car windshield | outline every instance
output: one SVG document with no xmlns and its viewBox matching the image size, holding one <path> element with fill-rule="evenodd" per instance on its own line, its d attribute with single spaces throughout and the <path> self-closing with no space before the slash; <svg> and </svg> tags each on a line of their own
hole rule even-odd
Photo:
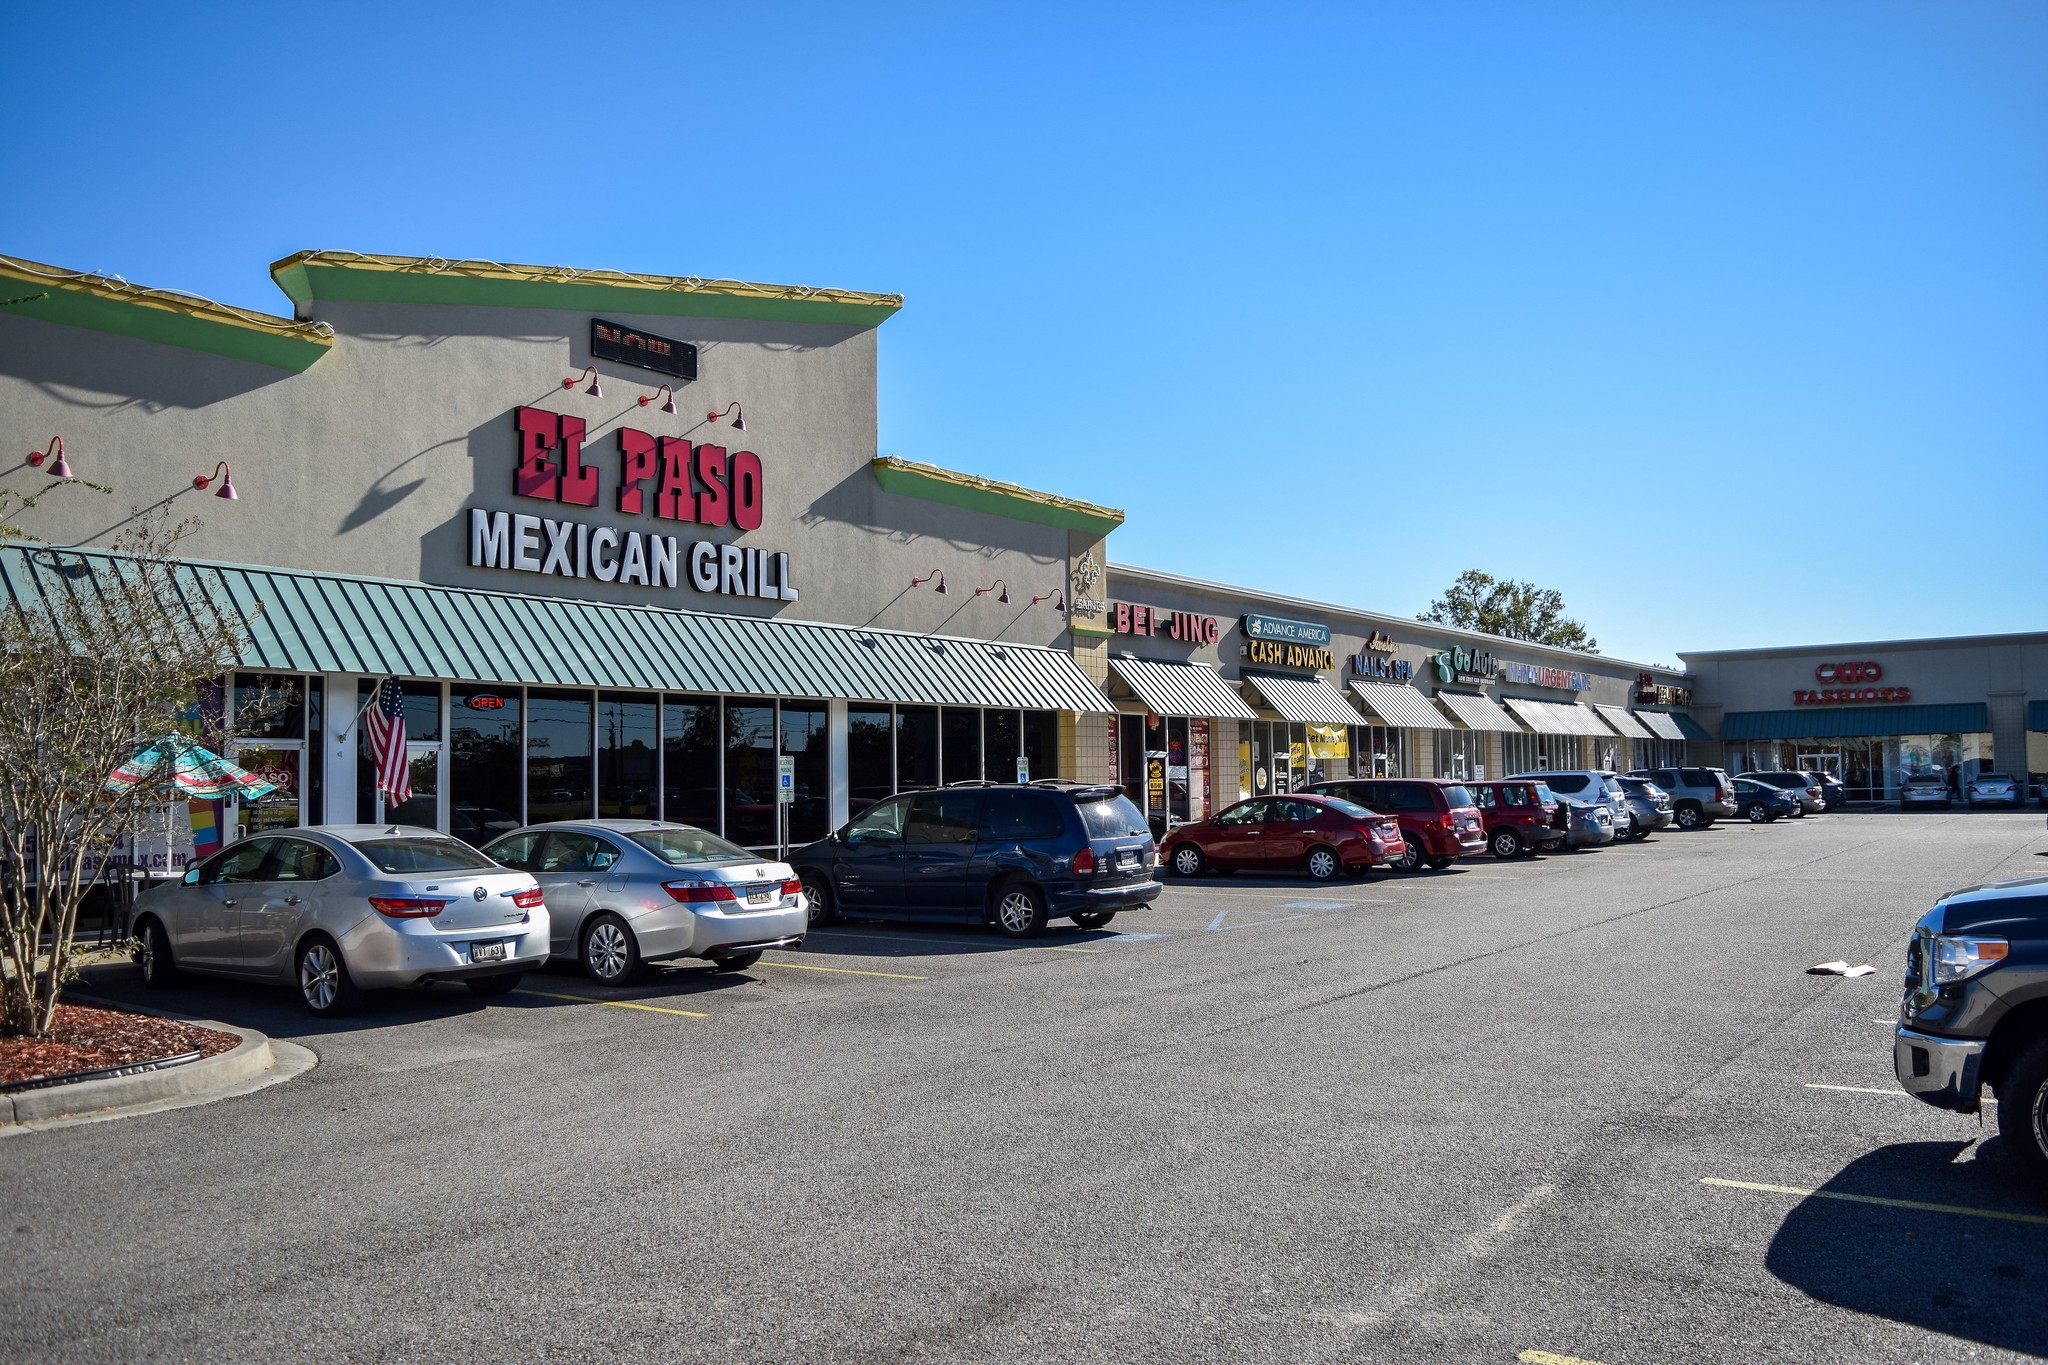
<svg viewBox="0 0 2048 1365">
<path fill-rule="evenodd" d="M 427 873 L 498 870 L 499 865 L 468 845 L 449 838 L 421 836 L 370 839 L 354 846 L 378 868 L 387 873 Z"/>
<path fill-rule="evenodd" d="M 2013 779 L 2009 774 L 1995 773 L 1982 773 L 1975 781 L 1980 782 L 2005 782 L 2010 783 Z"/>
<path fill-rule="evenodd" d="M 757 855 L 697 827 L 685 827 L 640 831 L 626 836 L 630 841 L 671 865 L 714 863 L 754 860 Z"/>
<path fill-rule="evenodd" d="M 1366 807 L 1345 799 L 1336 797 L 1329 797 L 1325 799 L 1329 808 L 1353 820 L 1375 818 L 1376 813 Z"/>
<path fill-rule="evenodd" d="M 1130 800 L 1120 793 L 1096 799 L 1080 799 L 1077 803 L 1086 831 L 1091 838 L 1116 838 L 1143 835 L 1149 832 L 1142 814 Z"/>
</svg>

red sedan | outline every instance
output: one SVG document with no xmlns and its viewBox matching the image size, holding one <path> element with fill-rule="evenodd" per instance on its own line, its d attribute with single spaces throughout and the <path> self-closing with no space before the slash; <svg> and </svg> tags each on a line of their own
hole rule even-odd
<svg viewBox="0 0 2048 1365">
<path fill-rule="evenodd" d="M 1210 869 L 1222 871 L 1240 868 L 1301 869 L 1317 880 L 1330 880 L 1342 872 L 1361 874 L 1403 856 L 1406 848 L 1396 821 L 1341 798 L 1302 793 L 1244 800 L 1201 822 L 1181 826 L 1170 833 L 1161 852 L 1161 861 L 1178 875 L 1194 877 Z"/>
</svg>

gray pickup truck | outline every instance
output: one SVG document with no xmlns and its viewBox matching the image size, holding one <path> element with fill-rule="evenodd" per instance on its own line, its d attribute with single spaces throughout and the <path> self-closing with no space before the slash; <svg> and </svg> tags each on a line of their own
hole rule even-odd
<svg viewBox="0 0 2048 1365">
<path fill-rule="evenodd" d="M 1961 1113 L 1978 1112 L 1982 1087 L 1989 1086 L 1998 1099 L 1998 1129 L 2014 1162 L 2048 1187 L 2048 876 L 1969 887 L 1946 896 L 1918 921 L 1909 945 L 1905 988 L 1895 1033 L 1894 1066 L 1900 1085 L 1923 1102 Z"/>
</svg>

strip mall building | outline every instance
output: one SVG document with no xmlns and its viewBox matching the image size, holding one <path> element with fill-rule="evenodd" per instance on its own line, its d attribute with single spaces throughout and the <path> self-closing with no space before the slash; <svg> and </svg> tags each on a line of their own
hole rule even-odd
<svg viewBox="0 0 2048 1365">
<path fill-rule="evenodd" d="M 264 315 L 25 260 L 0 258 L 0 415 L 15 450 L 50 453 L 36 469 L 16 462 L 4 482 L 40 486 L 60 436 L 69 469 L 116 491 L 49 496 L 25 520 L 54 549 L 0 549 L 0 580 L 16 601 L 85 581 L 134 506 L 204 517 L 181 551 L 248 620 L 253 643 L 223 702 L 259 689 L 293 698 L 240 743 L 239 757 L 280 782 L 279 795 L 236 816 L 243 829 L 379 818 L 356 711 L 383 677 L 404 681 L 414 798 L 399 815 L 474 838 L 528 819 L 650 814 L 699 824 L 758 848 L 816 838 L 880 795 L 937 782 L 1048 777 L 1120 781 L 1162 827 L 1249 795 L 1360 772 L 1479 777 L 1529 769 L 1721 760 L 1721 736 L 1694 719 L 1700 678 L 1720 685 L 1743 667 L 1720 655 L 1691 675 L 1114 564 L 1109 543 L 1123 512 L 877 452 L 877 332 L 902 303 L 892 295 L 431 259 L 308 251 L 271 267 L 293 316 Z M 796 793 L 780 829 L 775 790 L 786 757 Z"/>
</svg>

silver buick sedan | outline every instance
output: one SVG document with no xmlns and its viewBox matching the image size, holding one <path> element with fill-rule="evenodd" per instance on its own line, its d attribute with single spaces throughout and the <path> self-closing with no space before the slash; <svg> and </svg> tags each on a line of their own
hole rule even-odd
<svg viewBox="0 0 2048 1365">
<path fill-rule="evenodd" d="M 134 915 L 136 958 L 148 987 L 167 987 L 180 970 L 295 984 L 306 1009 L 321 1017 L 345 1013 L 360 1003 L 361 991 L 459 979 L 480 995 L 501 995 L 548 958 L 549 914 L 533 876 L 506 870 L 468 846 L 433 830 L 401 825 L 352 825 L 298 829 L 244 839 L 186 870 L 182 881 L 150 890 L 137 899 Z"/>
<path fill-rule="evenodd" d="M 629 983 L 647 962 L 688 957 L 706 958 L 719 970 L 741 970 L 754 964 L 766 949 L 800 946 L 808 926 L 808 912 L 796 875 L 787 864 L 765 858 L 694 826 L 642 819 L 601 819 L 531 825 L 491 842 L 483 851 L 503 866 L 531 874 L 539 882 L 548 906 L 555 956 L 578 959 L 591 979 L 608 986 Z"/>
</svg>

